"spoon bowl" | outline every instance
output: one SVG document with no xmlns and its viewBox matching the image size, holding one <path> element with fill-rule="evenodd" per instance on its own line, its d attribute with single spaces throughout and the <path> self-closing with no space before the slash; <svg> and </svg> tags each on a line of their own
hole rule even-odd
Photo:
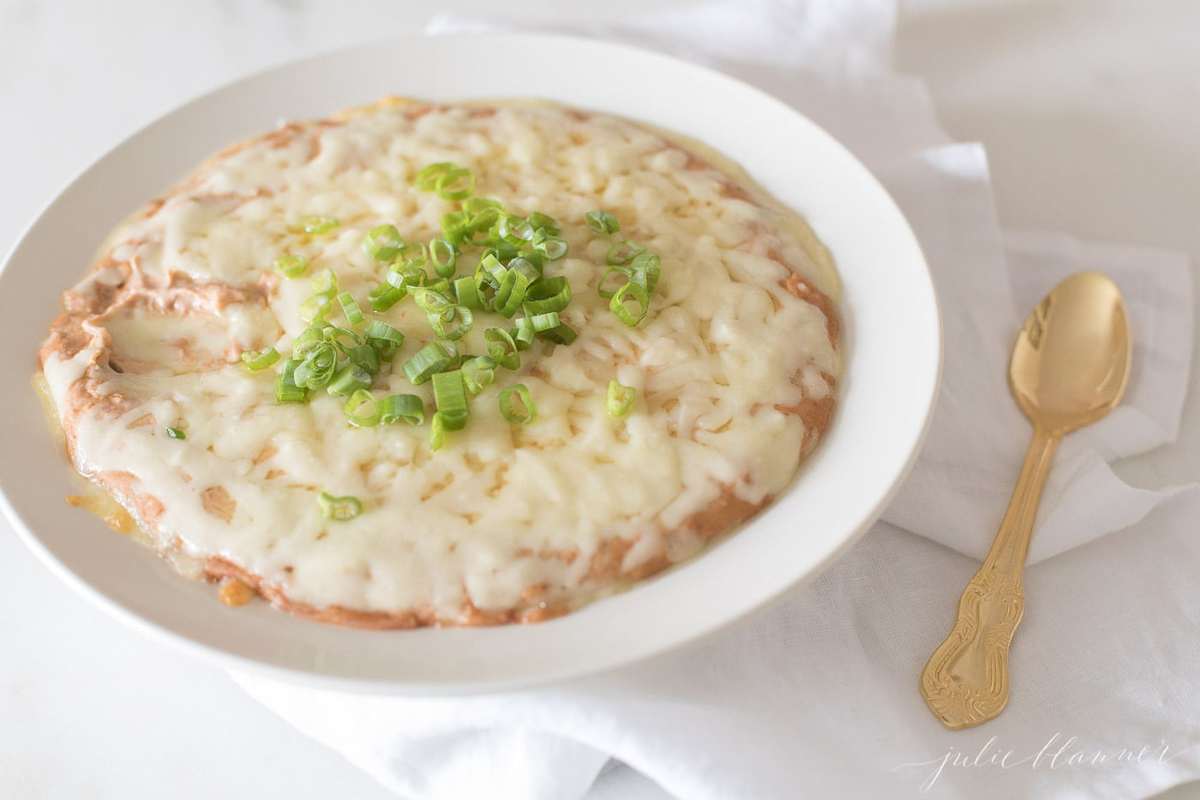
<svg viewBox="0 0 1200 800">
<path fill-rule="evenodd" d="M 1010 387 L 1021 409 L 1034 425 L 1053 435 L 1063 435 L 1100 419 L 1120 401 L 1128 379 L 1131 354 L 1131 344 L 1125 308 L 1119 289 L 1108 276 L 1095 272 L 1085 272 L 1070 276 L 1054 288 L 1030 314 L 1020 332 L 1011 358 L 1009 375 Z"/>
</svg>

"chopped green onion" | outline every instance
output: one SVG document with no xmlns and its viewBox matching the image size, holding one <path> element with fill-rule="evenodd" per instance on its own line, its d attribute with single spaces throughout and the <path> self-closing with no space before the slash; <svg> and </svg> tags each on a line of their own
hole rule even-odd
<svg viewBox="0 0 1200 800">
<path fill-rule="evenodd" d="M 443 173 L 437 180 L 435 188 L 436 193 L 444 199 L 453 201 L 465 199 L 473 193 L 475 186 L 475 176 L 468 168 L 456 167 Z"/>
<path fill-rule="evenodd" d="M 304 232 L 311 235 L 319 235 L 327 233 L 339 227 L 340 223 L 336 218 L 321 216 L 309 216 L 301 219 L 301 225 Z"/>
<path fill-rule="evenodd" d="M 312 323 L 323 320 L 328 313 L 331 302 L 331 298 L 324 294 L 314 294 L 301 303 L 298 310 L 299 315 L 304 322 Z"/>
<path fill-rule="evenodd" d="M 431 313 L 426 316 L 436 336 L 444 339 L 455 340 L 461 339 L 473 326 L 473 312 L 466 306 L 459 305 L 450 307 L 449 311 L 441 314 Z M 452 322 L 458 322 L 454 326 L 448 327 Z M 450 318 L 446 318 L 448 313 Z"/>
<path fill-rule="evenodd" d="M 374 347 L 382 359 L 386 360 L 391 358 L 397 349 L 403 346 L 405 338 L 403 333 L 382 320 L 372 320 L 365 331 L 364 335 L 368 343 Z"/>
<path fill-rule="evenodd" d="M 599 296 L 605 299 L 610 299 L 622 285 L 630 279 L 630 271 L 627 267 L 617 266 L 609 266 L 601 278 L 597 286 L 597 292 Z M 607 288 L 610 284 L 610 276 L 618 276 L 617 285 L 613 288 Z"/>
<path fill-rule="evenodd" d="M 426 166 L 416 173 L 413 179 L 413 184 L 422 191 L 433 191 L 442 175 L 450 171 L 462 168 L 450 162 L 436 162 Z"/>
<path fill-rule="evenodd" d="M 502 203 L 495 199 L 475 196 L 467 199 L 463 202 L 463 209 L 471 215 L 475 215 L 488 208 L 499 209 L 503 209 Z"/>
<path fill-rule="evenodd" d="M 534 210 L 527 218 L 530 225 L 536 230 L 544 231 L 550 236 L 557 236 L 562 232 L 556 220 L 545 214 Z"/>
<path fill-rule="evenodd" d="M 275 270 L 290 279 L 301 277 L 308 270 L 309 263 L 307 259 L 298 255 L 286 254 L 275 259 L 273 266 Z"/>
<path fill-rule="evenodd" d="M 520 357 L 517 346 L 512 336 L 505 330 L 498 328 L 487 328 L 484 333 L 484 337 L 487 344 L 488 355 L 499 365 L 515 371 L 520 367 Z"/>
<path fill-rule="evenodd" d="M 337 275 L 332 269 L 326 268 L 314 276 L 310 284 L 312 292 L 317 295 L 332 297 L 337 294 L 339 286 Z"/>
<path fill-rule="evenodd" d="M 622 286 L 613 296 L 610 301 L 610 309 L 626 326 L 635 327 L 646 315 L 649 308 L 649 294 L 645 287 L 631 281 Z M 637 303 L 636 310 L 631 312 L 625 301 L 627 297 Z"/>
<path fill-rule="evenodd" d="M 469 413 L 465 385 L 461 369 L 434 374 L 432 378 L 434 399 L 437 413 L 442 415 L 448 430 L 458 430 L 464 426 Z"/>
<path fill-rule="evenodd" d="M 280 353 L 271 346 L 260 351 L 245 351 L 241 353 L 241 360 L 245 368 L 251 372 L 257 372 L 273 365 L 280 359 Z"/>
<path fill-rule="evenodd" d="M 395 226 L 391 224 L 382 224 L 371 229 L 364 238 L 362 245 L 364 251 L 374 260 L 384 262 L 389 262 L 393 260 L 400 254 L 406 243 Z"/>
<path fill-rule="evenodd" d="M 332 325 L 325 325 L 321 330 L 321 335 L 324 340 L 329 342 L 334 345 L 342 352 L 348 353 L 350 348 L 360 345 L 365 343 L 365 338 L 352 330 Z M 348 339 L 348 343 L 342 341 L 342 339 Z"/>
<path fill-rule="evenodd" d="M 364 344 L 348 349 L 347 353 L 350 363 L 359 367 L 367 373 L 373 376 L 379 373 L 381 361 L 381 356 L 377 348 L 370 344 Z"/>
<path fill-rule="evenodd" d="M 523 384 L 515 384 L 502 390 L 499 396 L 499 406 L 501 414 L 508 423 L 524 425 L 528 424 L 536 418 L 536 409 L 528 388 Z M 514 405 L 514 393 L 520 402 L 519 406 Z"/>
<path fill-rule="evenodd" d="M 327 386 L 334 378 L 338 361 L 337 350 L 332 342 L 323 342 L 308 349 L 302 361 L 295 366 L 293 380 L 296 385 L 308 389 L 317 389 Z"/>
<path fill-rule="evenodd" d="M 406 296 L 406 290 L 402 287 L 395 287 L 385 283 L 375 287 L 368 294 L 368 301 L 374 311 L 385 312 Z"/>
<path fill-rule="evenodd" d="M 597 233 L 604 234 L 612 234 L 620 231 L 620 224 L 616 217 L 609 212 L 602 210 L 594 210 L 586 214 L 585 218 L 589 227 Z"/>
<path fill-rule="evenodd" d="M 403 422 L 416 427 L 424 422 L 424 405 L 422 399 L 418 396 L 410 394 L 388 396 L 380 404 L 379 424 L 385 425 Z"/>
<path fill-rule="evenodd" d="M 416 352 L 403 366 L 403 370 L 408 380 L 415 385 L 427 382 L 435 374 L 445 370 L 458 355 L 456 348 L 450 342 L 432 341 Z"/>
<path fill-rule="evenodd" d="M 453 284 L 455 296 L 459 305 L 475 310 L 483 310 L 482 299 L 477 288 L 474 277 L 468 276 L 456 279 Z"/>
<path fill-rule="evenodd" d="M 364 320 L 364 316 L 359 305 L 350 292 L 344 291 L 337 295 L 337 299 L 348 322 L 352 325 L 360 325 Z"/>
<path fill-rule="evenodd" d="M 497 362 L 489 356 L 478 356 L 464 362 L 460 369 L 466 390 L 472 396 L 477 395 L 493 382 Z"/>
<path fill-rule="evenodd" d="M 363 506 L 358 498 L 351 496 L 338 497 L 323 491 L 318 494 L 318 503 L 322 513 L 325 518 L 336 521 L 347 521 L 356 517 L 362 513 Z"/>
<path fill-rule="evenodd" d="M 535 315 L 528 318 L 535 332 L 542 332 L 550 330 L 559 326 L 560 322 L 559 314 L 556 312 L 549 312 Z"/>
<path fill-rule="evenodd" d="M 176 427 L 166 427 L 165 431 L 168 437 L 175 440 L 186 440 L 186 433 L 183 429 Z"/>
<path fill-rule="evenodd" d="M 457 253 L 453 244 L 446 240 L 434 238 L 428 244 L 429 259 L 438 275 L 444 278 L 451 278 L 455 272 Z"/>
<path fill-rule="evenodd" d="M 295 382 L 294 373 L 300 362 L 296 359 L 287 359 L 277 379 L 275 394 L 277 403 L 305 402 L 308 396 L 308 390 Z"/>
<path fill-rule="evenodd" d="M 317 346 L 328 342 L 324 334 L 323 326 L 315 325 L 307 328 L 293 341 L 293 346 L 292 357 L 298 359 L 302 359 L 311 350 Z"/>
<path fill-rule="evenodd" d="M 381 405 L 367 389 L 357 389 L 350 396 L 343 406 L 343 412 L 350 424 L 356 427 L 373 427 L 379 424 L 381 416 Z"/>
<path fill-rule="evenodd" d="M 430 314 L 443 314 L 454 308 L 454 304 L 449 297 L 435 290 L 424 287 L 414 287 L 411 291 L 414 301 L 422 310 Z"/>
<path fill-rule="evenodd" d="M 557 344 L 568 345 L 574 342 L 578 335 L 575 330 L 565 323 L 561 323 L 553 328 L 538 334 L 541 338 L 548 340 Z"/>
<path fill-rule="evenodd" d="M 527 350 L 532 344 L 536 332 L 532 322 L 528 317 L 522 317 L 515 320 L 515 327 L 512 333 L 513 338 L 517 346 L 518 350 Z"/>
<path fill-rule="evenodd" d="M 339 370 L 328 385 L 326 390 L 330 395 L 339 396 L 349 396 L 356 390 L 369 388 L 372 382 L 372 375 L 357 364 L 349 363 Z"/>
<path fill-rule="evenodd" d="M 621 384 L 614 379 L 609 382 L 607 390 L 606 406 L 608 414 L 616 419 L 626 416 L 630 411 L 636 399 L 637 393 L 636 389 Z"/>
<path fill-rule="evenodd" d="M 645 248 L 633 241 L 626 240 L 624 241 L 614 241 L 607 250 L 606 260 L 609 265 L 624 265 L 629 263 L 636 256 L 640 253 L 644 252 Z"/>
<path fill-rule="evenodd" d="M 658 283 L 661 273 L 661 259 L 657 254 L 646 252 L 641 252 L 630 263 L 630 280 L 646 288 L 648 293 L 653 293 Z"/>
<path fill-rule="evenodd" d="M 510 268 L 504 274 L 496 293 L 492 310 L 506 317 L 512 317 L 520 307 L 525 298 L 531 280 L 524 272 Z"/>
<path fill-rule="evenodd" d="M 434 413 L 431 420 L 430 439 L 430 443 L 431 449 L 435 451 L 440 449 L 444 445 L 446 433 L 448 429 L 445 417 L 440 413 Z"/>
<path fill-rule="evenodd" d="M 568 246 L 565 240 L 557 237 L 551 237 L 539 242 L 535 242 L 533 246 L 536 250 L 544 254 L 549 260 L 553 261 L 565 256 L 568 250 Z"/>
<path fill-rule="evenodd" d="M 543 279 L 534 284 L 527 294 L 524 303 L 525 312 L 531 316 L 545 313 L 562 311 L 570 302 L 572 296 L 570 286 L 565 277 L 560 276 Z"/>
</svg>

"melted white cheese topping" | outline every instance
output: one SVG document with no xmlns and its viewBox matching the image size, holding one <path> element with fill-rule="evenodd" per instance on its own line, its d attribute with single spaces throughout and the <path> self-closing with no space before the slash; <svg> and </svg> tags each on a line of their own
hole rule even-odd
<svg viewBox="0 0 1200 800">
<path fill-rule="evenodd" d="M 454 161 L 475 170 L 478 195 L 499 198 L 514 213 L 545 212 L 559 220 L 571 251 L 545 271 L 569 277 L 575 298 L 563 317 L 581 333 L 573 346 L 529 349 L 517 374 L 498 369 L 496 383 L 472 401 L 470 424 L 435 453 L 428 446 L 428 425 L 355 429 L 346 424 L 339 399 L 320 392 L 306 405 L 275 405 L 273 370 L 251 375 L 233 361 L 240 350 L 273 344 L 285 354 L 303 325 L 296 308 L 310 293 L 309 279 L 280 280 L 267 308 L 242 303 L 170 316 L 134 308 L 115 309 L 90 325 L 112 337 L 112 359 L 126 371 L 90 367 L 102 388 L 134 399 L 132 409 L 114 418 L 100 404 L 64 421 L 74 433 L 76 463 L 82 473 L 129 472 L 163 508 L 153 525 L 160 537 L 199 557 L 223 555 L 301 603 L 388 612 L 430 606 L 443 618 L 454 618 L 468 599 L 482 610 L 519 605 L 523 591 L 543 583 L 570 594 L 588 572 L 591 555 L 606 538 L 636 539 L 623 568 L 663 552 L 666 535 L 715 501 L 726 487 L 751 504 L 782 491 L 797 471 L 806 429 L 800 417 L 774 408 L 827 394 L 839 364 L 821 311 L 784 290 L 785 262 L 820 289 L 832 286 L 778 212 L 729 195 L 721 172 L 691 165 L 687 154 L 657 133 L 611 116 L 580 118 L 554 106 L 501 106 L 492 115 L 449 106 L 410 119 L 402 106 L 351 116 L 342 123 L 251 144 L 203 166 L 154 215 L 124 224 L 112 237 L 112 258 L 148 275 L 187 274 L 195 283 L 254 284 L 284 251 L 308 256 L 312 272 L 331 266 L 363 306 L 381 271 L 360 249 L 365 230 L 390 221 L 411 241 L 436 235 L 441 216 L 456 206 L 409 185 L 414 172 L 434 161 Z M 613 211 L 626 234 L 662 255 L 662 278 L 647 319 L 635 329 L 621 325 L 595 291 L 607 244 L 586 228 L 583 215 L 596 207 Z M 376 395 L 412 391 L 433 407 L 428 385 L 411 387 L 399 366 L 432 336 L 422 311 L 407 299 L 379 317 L 406 333 L 407 342 L 375 384 Z M 73 359 L 49 358 L 44 369 L 61 414 L 72 417 L 69 391 L 101 344 L 101 335 Z M 516 429 L 500 418 L 497 391 L 519 380 L 529 387 L 539 412 L 533 425 Z M 362 498 L 366 512 L 348 523 L 325 520 L 315 499 L 321 490 Z M 618 422 L 605 413 L 605 389 L 612 377 L 639 390 L 635 411 Z M 302 216 L 335 216 L 342 225 L 328 236 L 306 237 L 293 231 Z M 461 350 L 483 353 L 483 328 L 512 322 L 481 313 Z M 235 505 L 212 504 L 212 488 L 222 487 Z M 168 439 L 166 426 L 186 428 L 186 441 Z M 529 557 L 548 552 L 578 554 L 574 559 Z M 114 279 L 101 269 L 86 281 Z"/>
</svg>

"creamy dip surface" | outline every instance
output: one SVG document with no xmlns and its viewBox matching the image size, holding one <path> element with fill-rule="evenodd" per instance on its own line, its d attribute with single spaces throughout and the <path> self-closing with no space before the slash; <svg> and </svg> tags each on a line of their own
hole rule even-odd
<svg viewBox="0 0 1200 800">
<path fill-rule="evenodd" d="M 838 372 L 836 282 L 828 255 L 802 223 L 711 152 L 626 119 L 541 103 L 435 104 L 393 100 L 317 122 L 294 123 L 220 153 L 114 231 L 87 277 L 64 294 L 64 309 L 41 352 L 42 367 L 75 467 L 123 504 L 160 552 L 210 578 L 235 578 L 282 608 L 324 621 L 371 627 L 532 621 L 559 614 L 695 554 L 712 537 L 727 532 L 783 491 L 830 421 Z M 411 385 L 400 365 L 435 336 L 411 297 L 376 315 L 366 301 L 385 269 L 361 247 L 367 230 L 391 222 L 407 240 L 428 241 L 458 204 L 413 186 L 415 173 L 434 162 L 454 162 L 474 171 L 476 195 L 500 200 L 514 215 L 542 212 L 557 220 L 569 252 L 544 266 L 546 276 L 566 276 L 574 297 L 561 316 L 579 335 L 569 346 L 536 340 L 515 371 L 497 369 L 494 383 L 470 401 L 469 424 L 432 450 L 428 424 L 353 428 L 342 411 L 345 398 L 315 391 L 309 403 L 278 404 L 274 394 L 277 366 L 252 374 L 238 360 L 243 351 L 273 346 L 286 355 L 305 326 L 298 309 L 313 290 L 309 277 L 286 279 L 271 266 L 285 252 L 309 259 L 308 277 L 330 267 L 371 319 L 382 319 L 405 334 L 405 344 L 375 377 L 374 394 L 416 393 L 432 408 L 431 384 Z M 597 291 L 610 241 L 584 221 L 592 209 L 607 209 L 621 222 L 621 234 L 661 255 L 662 275 L 645 318 L 634 328 L 621 323 Z M 500 415 L 498 394 L 518 381 L 528 387 L 538 413 L 530 425 L 512 425 Z M 363 513 L 344 522 L 325 517 L 316 497 L 321 491 L 360 498 Z M 606 388 L 613 379 L 638 391 L 631 413 L 616 419 L 606 411 Z M 459 351 L 485 354 L 484 329 L 512 322 L 480 311 Z M 304 234 L 300 221 L 313 215 L 337 219 L 337 228 L 319 235 Z M 477 258 L 462 255 L 457 275 L 471 275 Z"/>
</svg>

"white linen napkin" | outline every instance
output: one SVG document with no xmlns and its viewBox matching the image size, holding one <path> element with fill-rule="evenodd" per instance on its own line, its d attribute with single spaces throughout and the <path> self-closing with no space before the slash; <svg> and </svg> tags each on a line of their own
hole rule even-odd
<svg viewBox="0 0 1200 800">
<path fill-rule="evenodd" d="M 604 33 L 712 63 L 791 102 L 845 143 L 879 176 L 905 211 L 925 249 L 940 297 L 946 338 L 945 378 L 929 442 L 901 494 L 866 538 L 825 574 L 735 628 L 650 663 L 555 687 L 459 700 L 374 697 L 295 687 L 248 673 L 234 676 L 248 692 L 306 733 L 339 751 L 402 796 L 416 798 L 564 798 L 591 797 L 782 798 L 805 796 L 1135 797 L 1200 775 L 1200 743 L 1193 724 L 1200 713 L 1200 595 L 1193 578 L 1200 554 L 1189 525 L 1200 513 L 1200 488 L 1142 491 L 1119 481 L 1107 463 L 1170 441 L 1177 433 L 1193 339 L 1190 273 L 1182 255 L 1141 248 L 1093 244 L 1047 234 L 1003 234 L 996 223 L 983 147 L 952 143 L 937 126 L 924 85 L 888 72 L 895 5 L 884 0 L 729 3 L 655 15 Z M 1128 302 L 1135 345 L 1134 370 L 1125 404 L 1103 422 L 1069 438 L 1060 451 L 1044 501 L 1030 560 L 1046 560 L 1027 573 L 1029 607 L 1013 656 L 1014 686 L 1010 709 L 979 730 L 948 733 L 928 714 L 915 688 L 919 669 L 947 629 L 962 585 L 983 555 L 1006 504 L 1030 430 L 1009 398 L 1005 377 L 1009 349 L 1024 313 L 1063 276 L 1083 268 L 1108 272 L 1120 285 Z M 493 30 L 498 24 L 438 19 L 431 32 Z M 616 759 L 650 779 L 639 781 L 627 767 L 604 769 Z"/>
</svg>

